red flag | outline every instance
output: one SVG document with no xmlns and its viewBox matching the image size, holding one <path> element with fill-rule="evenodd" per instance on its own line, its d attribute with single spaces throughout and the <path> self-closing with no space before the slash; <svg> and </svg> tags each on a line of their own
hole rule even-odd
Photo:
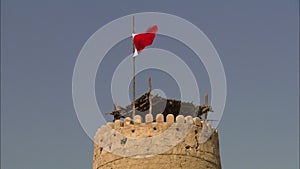
<svg viewBox="0 0 300 169">
<path fill-rule="evenodd" d="M 147 29 L 146 33 L 135 34 L 135 36 L 133 33 L 133 42 L 135 46 L 135 51 L 133 57 L 137 56 L 144 48 L 151 45 L 152 44 L 158 30 L 158 29 L 157 25 L 153 25 Z"/>
</svg>

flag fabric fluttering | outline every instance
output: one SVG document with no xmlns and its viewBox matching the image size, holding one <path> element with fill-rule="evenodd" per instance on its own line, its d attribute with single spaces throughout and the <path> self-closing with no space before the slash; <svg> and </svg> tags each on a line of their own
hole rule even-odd
<svg viewBox="0 0 300 169">
<path fill-rule="evenodd" d="M 158 30 L 158 29 L 157 25 L 152 25 L 154 26 L 149 27 L 145 33 L 133 34 L 132 33 L 133 42 L 135 47 L 135 51 L 134 52 L 133 57 L 137 56 L 144 48 L 151 45 L 152 44 Z"/>
</svg>

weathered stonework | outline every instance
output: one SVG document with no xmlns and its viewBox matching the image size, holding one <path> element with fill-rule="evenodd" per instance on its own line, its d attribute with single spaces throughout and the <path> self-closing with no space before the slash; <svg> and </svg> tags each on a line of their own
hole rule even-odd
<svg viewBox="0 0 300 169">
<path fill-rule="evenodd" d="M 124 121 L 117 120 L 113 123 L 107 123 L 107 126 L 102 126 L 96 133 L 95 138 L 93 164 L 93 169 L 160 169 L 158 168 L 168 169 L 221 169 L 221 165 L 219 153 L 219 145 L 218 134 L 216 130 L 211 128 L 211 126 L 198 118 L 193 118 L 190 116 L 185 117 L 181 116 L 176 116 L 176 122 L 174 122 L 174 116 L 170 113 L 164 123 L 164 118 L 162 114 L 157 115 L 154 122 L 152 121 L 153 117 L 148 114 L 145 118 L 145 122 L 142 123 L 143 120 L 141 116 L 137 116 L 132 120 L 129 118 L 124 119 Z M 177 144 L 173 146 L 170 141 L 171 136 L 179 140 Z M 184 129 L 188 129 L 185 136 L 181 138 L 179 133 L 181 133 Z M 157 154 L 153 153 L 168 147 L 167 151 Z M 137 152 L 132 154 L 127 153 L 128 149 Z M 130 155 L 130 157 L 124 156 L 126 153 Z M 160 137 L 160 139 L 155 139 L 156 137 Z M 170 129 L 175 126 L 174 130 Z M 131 139 L 134 144 L 132 144 Z"/>
</svg>

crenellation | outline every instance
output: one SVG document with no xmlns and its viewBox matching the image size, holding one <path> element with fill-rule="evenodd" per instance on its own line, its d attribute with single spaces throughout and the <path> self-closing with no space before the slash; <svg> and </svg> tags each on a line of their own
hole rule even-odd
<svg viewBox="0 0 300 169">
<path fill-rule="evenodd" d="M 165 122 L 162 114 L 158 114 L 155 121 L 152 120 L 153 116 L 150 114 L 146 114 L 145 117 L 145 122 L 143 122 L 143 120 L 142 116 L 138 115 L 136 115 L 133 119 L 133 120 L 129 117 L 125 117 L 124 121 L 120 120 L 116 120 L 113 122 L 108 122 L 106 126 L 107 126 L 112 129 L 114 129 L 118 132 L 123 133 L 128 136 L 133 137 L 137 136 L 141 137 L 145 137 L 154 136 L 159 134 L 163 132 L 175 123 L 183 125 L 187 124 L 196 126 L 195 131 L 194 129 L 194 134 L 197 135 L 203 131 L 208 132 L 218 132 L 214 129 L 213 129 L 211 125 L 205 121 L 203 121 L 198 117 L 193 118 L 192 116 L 188 116 L 184 117 L 183 115 L 178 115 L 174 121 L 174 115 L 170 114 L 166 117 L 166 121 Z M 97 134 L 102 127 L 103 129 L 103 126 L 97 131 Z M 149 133 L 147 134 L 142 134 L 144 133 Z M 177 130 L 180 131 L 180 129 Z"/>
<path fill-rule="evenodd" d="M 140 124 L 142 121 L 142 117 L 139 115 L 135 115 L 134 118 L 134 124 Z"/>
<path fill-rule="evenodd" d="M 187 116 L 179 115 L 175 118 L 173 114 L 168 114 L 166 117 L 166 121 L 164 121 L 164 117 L 163 114 L 157 114 L 156 117 L 155 122 L 153 119 L 153 115 L 151 114 L 147 114 L 146 113 L 144 123 L 143 121 L 143 117 L 140 115 L 136 115 L 133 119 L 133 121 L 130 117 L 126 117 L 123 121 L 119 119 L 114 121 L 115 122 L 107 122 L 107 126 L 109 126 L 112 128 L 117 129 L 121 127 L 125 127 L 137 125 L 153 124 L 160 125 L 170 126 L 170 124 L 177 123 L 184 123 L 193 125 L 201 127 L 203 127 L 209 130 L 215 130 L 213 131 L 217 132 L 217 130 L 212 128 L 212 126 L 204 120 L 202 120 L 198 117 Z"/>
<path fill-rule="evenodd" d="M 176 118 L 176 123 L 185 123 L 185 117 L 182 115 L 178 115 Z"/>
<path fill-rule="evenodd" d="M 166 122 L 169 124 L 173 124 L 174 122 L 174 115 L 172 114 L 168 114 L 166 118 Z"/>
<path fill-rule="evenodd" d="M 190 124 L 194 124 L 193 117 L 191 116 L 186 116 L 185 119 L 185 123 Z"/>
<path fill-rule="evenodd" d="M 156 117 L 156 122 L 159 123 L 163 123 L 164 122 L 164 118 L 163 114 L 157 114 Z"/>
<path fill-rule="evenodd" d="M 153 115 L 151 114 L 146 114 L 145 118 L 145 122 L 148 123 L 152 123 L 153 121 Z"/>
<path fill-rule="evenodd" d="M 198 117 L 194 117 L 193 120 L 195 125 L 198 126 L 202 126 L 201 123 L 201 119 Z"/>
<path fill-rule="evenodd" d="M 131 121 L 132 121 L 130 117 L 126 117 L 124 120 L 124 127 L 130 126 L 131 125 Z"/>
<path fill-rule="evenodd" d="M 119 128 L 123 126 L 122 124 L 124 123 L 120 120 L 115 120 L 114 125 L 114 129 L 118 130 Z"/>
</svg>

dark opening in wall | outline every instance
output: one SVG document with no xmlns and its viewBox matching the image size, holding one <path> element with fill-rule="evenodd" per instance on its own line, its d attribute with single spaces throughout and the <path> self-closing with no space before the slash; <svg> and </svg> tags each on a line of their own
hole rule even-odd
<svg viewBox="0 0 300 169">
<path fill-rule="evenodd" d="M 191 148 L 191 146 L 187 146 L 184 148 L 189 149 Z"/>
</svg>

